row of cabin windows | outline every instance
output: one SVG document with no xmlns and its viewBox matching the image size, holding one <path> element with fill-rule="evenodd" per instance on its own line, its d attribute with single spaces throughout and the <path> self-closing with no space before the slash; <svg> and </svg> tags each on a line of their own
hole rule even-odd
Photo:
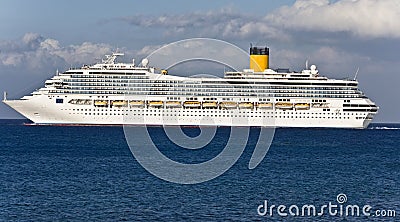
<svg viewBox="0 0 400 222">
<path fill-rule="evenodd" d="M 53 94 L 59 94 L 57 93 L 66 94 L 105 94 L 128 95 L 160 95 L 164 96 L 167 95 L 190 96 L 192 93 L 188 91 L 184 92 L 180 91 L 164 91 L 160 92 L 156 91 L 125 91 L 111 90 L 105 91 L 83 90 L 85 91 L 77 90 L 50 90 L 49 93 Z M 298 94 L 290 93 L 283 94 L 273 93 L 268 94 L 268 92 L 261 95 L 276 97 L 309 97 L 311 94 L 314 98 L 316 97 L 333 98 L 364 98 L 361 94 L 357 93 L 347 92 L 343 92 L 335 94 L 321 94 L 314 92 L 307 93 L 303 94 L 299 93 Z M 239 96 L 237 95 L 244 96 L 248 96 L 250 97 L 257 96 L 259 95 L 251 92 L 235 92 L 233 91 L 224 93 L 218 92 L 214 92 L 204 91 L 199 94 L 199 96 Z"/>
<path fill-rule="evenodd" d="M 182 110 L 178 112 L 174 112 L 171 110 L 162 110 L 154 109 L 142 110 L 144 109 L 136 110 L 117 110 L 97 109 L 93 109 L 94 112 L 105 112 L 109 111 L 116 112 L 132 112 L 137 111 L 141 113 L 149 112 L 152 113 L 159 113 L 157 112 L 167 113 L 172 112 L 170 113 L 175 113 L 175 115 L 183 113 L 225 113 L 230 114 L 228 113 L 233 113 L 232 111 L 224 110 L 205 110 L 201 111 L 197 110 Z M 276 112 L 275 115 L 280 115 L 284 114 L 289 115 L 337 115 L 358 115 L 360 114 L 358 113 L 350 112 L 352 113 L 336 113 L 332 112 L 328 113 L 319 113 L 311 112 L 313 113 L 301 112 L 286 111 L 284 112 Z M 64 110 L 71 111 L 83 111 L 87 112 L 87 111 L 91 112 L 93 110 L 91 109 L 66 109 Z M 241 114 L 259 114 L 260 112 L 256 112 L 252 111 L 244 112 L 239 111 L 238 113 Z M 274 112 L 261 112 L 262 115 L 263 114 L 274 114 Z M 324 109 L 324 111 L 330 111 L 330 109 Z M 65 109 L 60 109 L 63 110 Z"/>
<path fill-rule="evenodd" d="M 218 114 L 220 115 L 214 115 L 210 117 L 233 117 L 237 118 L 246 117 L 244 118 L 252 117 L 256 117 L 262 118 L 260 117 L 269 118 L 282 118 L 293 119 L 297 118 L 310 119 L 350 119 L 350 117 L 342 117 L 338 116 L 332 117 L 328 116 L 271 116 L 251 115 L 224 115 Z M 129 115 L 126 113 L 109 113 L 111 114 L 105 113 L 84 113 L 84 115 Z M 159 114 L 148 114 L 150 113 L 142 114 L 136 114 L 135 112 L 134 116 L 165 116 L 178 117 L 178 116 L 170 114 L 163 115 Z M 182 116 L 203 117 L 203 115 L 185 114 L 180 115 Z M 356 117 L 356 119 L 363 119 L 366 117 Z M 80 114 L 78 113 L 68 113 L 71 114 Z"/>
</svg>

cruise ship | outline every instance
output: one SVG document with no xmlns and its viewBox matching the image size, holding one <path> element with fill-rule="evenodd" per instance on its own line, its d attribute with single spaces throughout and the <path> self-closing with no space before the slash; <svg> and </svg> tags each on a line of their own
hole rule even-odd
<svg viewBox="0 0 400 222">
<path fill-rule="evenodd" d="M 140 64 L 117 62 L 117 58 L 124 55 L 120 53 L 114 53 L 105 57 L 101 62 L 91 65 L 85 65 L 80 68 L 72 68 L 45 81 L 44 86 L 31 94 L 15 100 L 9 100 L 5 91 L 3 102 L 36 124 L 63 125 L 118 125 L 122 124 L 139 125 L 157 125 L 198 126 L 202 125 L 223 126 L 289 127 L 367 128 L 379 108 L 358 89 L 357 79 L 331 79 L 320 74 L 315 64 L 300 72 L 293 72 L 286 69 L 270 69 L 269 64 L 269 48 L 250 46 L 250 67 L 241 71 L 226 71 L 223 78 L 200 78 L 176 76 L 150 66 L 148 59 L 143 59 Z"/>
</svg>

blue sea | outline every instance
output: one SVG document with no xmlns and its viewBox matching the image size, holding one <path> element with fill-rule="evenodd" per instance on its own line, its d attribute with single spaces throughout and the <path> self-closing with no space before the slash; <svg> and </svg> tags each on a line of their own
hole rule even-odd
<svg viewBox="0 0 400 222">
<path fill-rule="evenodd" d="M 361 220 L 378 221 L 399 221 L 400 215 L 400 125 L 392 124 L 373 124 L 367 129 L 309 129 L 286 128 L 276 129 L 274 139 L 268 153 L 259 166 L 251 171 L 248 166 L 260 128 L 251 128 L 250 139 L 243 154 L 233 167 L 217 178 L 200 184 L 185 185 L 168 182 L 158 178 L 146 171 L 137 161 L 127 145 L 122 127 L 42 126 L 27 126 L 22 124 L 28 120 L 0 120 L 0 221 L 357 221 Z M 192 151 L 170 146 L 162 128 L 153 126 L 147 131 L 164 146 L 161 150 L 171 158 L 196 163 L 211 159 L 223 149 L 222 144 L 231 129 L 227 127 L 218 128 L 216 138 L 222 142 L 213 143 L 205 149 Z M 317 212 L 321 212 L 321 206 L 331 204 L 336 205 L 337 214 L 330 214 L 326 207 L 321 215 L 301 215 L 302 207 L 306 205 L 315 205 Z M 348 205 L 359 205 L 360 209 L 366 205 L 372 206 L 368 211 L 370 215 L 340 215 L 340 207 L 344 208 Z M 199 133 L 199 128 L 183 128 L 186 134 L 193 137 Z M 291 215 L 288 208 L 295 205 L 299 208 L 299 214 Z M 285 206 L 281 213 L 289 215 L 279 215 L 277 209 L 279 205 Z M 345 195 L 345 202 L 338 203 L 339 195 Z"/>
</svg>

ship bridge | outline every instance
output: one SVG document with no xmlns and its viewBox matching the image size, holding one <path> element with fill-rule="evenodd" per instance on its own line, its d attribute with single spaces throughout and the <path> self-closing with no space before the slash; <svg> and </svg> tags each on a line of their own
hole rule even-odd
<svg viewBox="0 0 400 222">
<path fill-rule="evenodd" d="M 132 59 L 132 63 L 116 63 L 117 57 L 124 56 L 124 54 L 122 53 L 113 53 L 110 55 L 105 55 L 105 59 L 102 59 L 102 62 L 90 66 L 86 65 L 83 66 L 82 69 L 95 69 L 116 70 L 132 70 L 139 69 L 143 70 L 143 69 L 147 70 L 151 68 L 148 67 L 149 62 L 148 59 L 143 59 L 139 65 L 137 67 L 135 64 L 135 59 Z"/>
</svg>

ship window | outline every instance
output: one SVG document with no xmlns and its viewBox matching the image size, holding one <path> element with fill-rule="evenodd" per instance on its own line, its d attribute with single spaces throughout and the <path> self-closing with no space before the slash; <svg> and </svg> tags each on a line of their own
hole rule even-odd
<svg viewBox="0 0 400 222">
<path fill-rule="evenodd" d="M 56 101 L 56 103 L 63 103 L 63 99 L 61 99 L 57 98 Z"/>
</svg>

